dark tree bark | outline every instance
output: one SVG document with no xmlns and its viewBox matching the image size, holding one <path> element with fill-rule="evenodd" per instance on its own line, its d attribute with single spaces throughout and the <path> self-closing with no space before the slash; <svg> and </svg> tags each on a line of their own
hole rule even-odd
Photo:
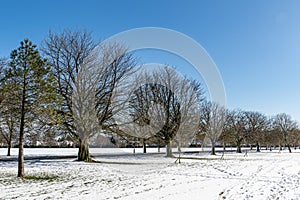
<svg viewBox="0 0 300 200">
<path fill-rule="evenodd" d="M 80 139 L 79 142 L 78 160 L 79 161 L 91 162 L 93 161 L 90 156 L 89 150 L 89 146 L 88 141 L 87 139 L 83 140 Z"/>
<path fill-rule="evenodd" d="M 24 128 L 23 131 L 20 127 L 20 134 L 19 143 L 19 147 L 18 164 L 18 176 L 19 178 L 23 178 L 24 176 Z M 23 126 L 21 122 L 21 127 L 24 127 L 24 123 L 23 122 Z"/>
<path fill-rule="evenodd" d="M 290 154 L 291 153 L 292 153 L 290 145 L 288 142 L 287 138 L 288 134 L 286 133 L 284 133 L 284 138 L 285 146 L 287 146 Z"/>
<path fill-rule="evenodd" d="M 11 152 L 12 140 L 11 142 L 12 139 L 10 135 L 10 141 L 8 143 L 8 147 L 7 156 L 11 156 Z"/>
<path fill-rule="evenodd" d="M 147 142 L 143 141 L 143 153 L 147 153 L 146 143 Z"/>
<path fill-rule="evenodd" d="M 11 156 L 11 152 L 12 142 L 12 132 L 10 132 L 8 136 L 4 134 L 3 135 L 4 138 L 7 143 L 8 147 L 7 152 L 7 156 Z"/>
<path fill-rule="evenodd" d="M 241 143 L 239 142 L 237 142 L 237 153 L 242 153 L 241 147 Z"/>
<path fill-rule="evenodd" d="M 158 153 L 160 153 L 160 141 L 158 141 Z"/>
<path fill-rule="evenodd" d="M 212 144 L 211 153 L 211 155 L 216 155 L 215 146 L 216 145 Z"/>
<path fill-rule="evenodd" d="M 19 139 L 19 147 L 18 164 L 18 177 L 23 178 L 24 176 L 24 136 L 25 118 L 25 109 L 26 91 L 26 75 L 24 72 L 23 85 L 22 101 L 21 112 L 20 128 Z"/>
<path fill-rule="evenodd" d="M 289 144 L 287 144 L 289 152 L 289 153 L 293 153 L 292 152 L 291 148 Z"/>
<path fill-rule="evenodd" d="M 256 152 L 260 152 L 260 147 L 259 143 L 256 143 Z"/>
</svg>

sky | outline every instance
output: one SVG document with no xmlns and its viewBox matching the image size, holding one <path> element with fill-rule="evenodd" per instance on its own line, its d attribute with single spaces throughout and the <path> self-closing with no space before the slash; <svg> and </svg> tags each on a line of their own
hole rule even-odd
<svg viewBox="0 0 300 200">
<path fill-rule="evenodd" d="M 35 44 L 40 45 L 42 41 L 50 30 L 58 32 L 65 29 L 78 30 L 85 29 L 92 32 L 96 41 L 100 41 L 120 32 L 135 28 L 148 27 L 159 27 L 171 29 L 182 33 L 192 38 L 204 47 L 216 64 L 222 77 L 226 91 L 228 109 L 233 109 L 237 108 L 265 113 L 269 116 L 284 112 L 289 114 L 295 119 L 300 121 L 300 36 L 300 1 L 294 0 L 229 0 L 225 1 L 209 0 L 180 1 L 176 0 L 153 0 L 149 1 L 135 0 L 86 0 L 82 1 L 70 0 L 29 0 L 25 1 L 3 0 L 0 3 L 0 57 L 8 57 L 11 51 L 18 46 L 19 42 L 25 38 L 32 40 Z M 189 76 L 194 76 L 193 67 L 183 59 L 167 53 L 153 50 L 149 50 L 141 53 L 137 52 L 141 62 L 159 63 L 173 65 L 180 73 L 185 73 Z"/>
</svg>

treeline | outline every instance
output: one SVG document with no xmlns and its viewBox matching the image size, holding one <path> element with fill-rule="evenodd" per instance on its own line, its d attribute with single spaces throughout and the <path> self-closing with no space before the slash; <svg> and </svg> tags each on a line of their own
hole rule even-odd
<svg viewBox="0 0 300 200">
<path fill-rule="evenodd" d="M 198 128 L 190 129 L 192 124 L 197 125 L 198 121 L 194 119 L 195 114 L 196 96 L 201 94 L 201 88 L 199 83 L 179 77 L 175 70 L 166 66 L 150 72 L 144 72 L 138 68 L 136 59 L 133 54 L 120 44 L 114 43 L 96 45 L 89 32 L 83 31 L 67 31 L 60 33 L 49 32 L 39 48 L 28 39 L 21 41 L 19 47 L 12 51 L 9 58 L 1 58 L 0 83 L 0 130 L 1 140 L 8 145 L 8 155 L 10 155 L 10 148 L 14 145 L 14 141 L 19 148 L 18 169 L 18 177 L 24 177 L 24 146 L 45 145 L 53 146 L 59 142 L 72 141 L 79 147 L 78 160 L 92 162 L 89 152 L 90 138 L 111 135 L 110 143 L 116 143 L 114 136 L 126 141 L 138 140 L 158 142 L 162 145 L 167 145 L 171 156 L 171 141 L 176 140 L 180 143 L 181 138 L 185 138 L 184 129 L 194 131 Z M 189 126 L 182 126 L 189 123 Z"/>
<path fill-rule="evenodd" d="M 215 154 L 215 144 L 219 142 L 225 145 L 237 145 L 237 151 L 241 153 L 241 145 L 248 144 L 256 146 L 258 151 L 261 144 L 270 147 L 278 145 L 290 147 L 299 145 L 299 130 L 297 124 L 289 115 L 281 114 L 270 118 L 258 112 L 248 112 L 237 110 L 229 111 L 219 104 L 206 100 L 202 84 L 197 81 L 180 76 L 173 67 L 166 66 L 149 69 L 138 67 L 138 60 L 132 52 L 128 52 L 125 46 L 115 43 L 101 43 L 97 45 L 88 31 L 71 31 L 67 30 L 60 33 L 50 32 L 38 49 L 28 38 L 21 42 L 18 48 L 12 51 L 9 58 L 1 58 L 0 66 L 0 143 L 8 147 L 8 156 L 12 146 L 19 146 L 19 177 L 24 177 L 24 163 L 23 146 L 79 146 L 78 160 L 91 162 L 89 147 L 92 139 L 92 146 L 110 146 L 143 145 L 146 152 L 146 144 L 167 147 L 167 156 L 172 156 L 172 145 L 180 147 L 200 142 L 202 144 L 206 142 L 204 138 L 208 139 L 212 147 L 212 154 Z"/>
<path fill-rule="evenodd" d="M 297 121 L 293 120 L 291 116 L 285 113 L 278 114 L 274 116 L 267 116 L 263 113 L 252 111 L 244 111 L 239 109 L 231 110 L 213 109 L 215 106 L 211 103 L 206 102 L 202 108 L 201 112 L 202 118 L 200 125 L 200 131 L 194 144 L 203 143 L 206 135 L 214 145 L 216 140 L 225 149 L 226 146 L 233 146 L 237 147 L 237 152 L 241 154 L 241 147 L 246 146 L 255 147 L 257 152 L 260 152 L 262 145 L 266 149 L 272 150 L 277 147 L 281 150 L 286 147 L 292 153 L 292 147 L 296 148 L 300 146 L 300 130 Z M 224 122 L 220 135 L 215 134 L 211 134 L 212 136 L 207 135 L 207 129 L 214 123 L 209 123 L 209 117 L 215 118 L 216 115 L 224 116 Z"/>
</svg>

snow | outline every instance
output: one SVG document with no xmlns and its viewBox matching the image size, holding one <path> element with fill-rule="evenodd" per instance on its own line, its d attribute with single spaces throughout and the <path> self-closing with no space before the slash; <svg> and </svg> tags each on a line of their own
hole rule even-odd
<svg viewBox="0 0 300 200">
<path fill-rule="evenodd" d="M 73 159 L 37 159 L 25 161 L 25 175 L 30 175 L 51 177 L 54 179 L 44 180 L 20 179 L 16 178 L 17 166 L 17 161 L 0 161 L 0 199 L 11 199 L 15 198 L 22 199 L 123 199 L 127 200 L 138 199 L 186 199 L 289 199 L 300 199 L 300 151 L 298 150 L 293 153 L 273 151 L 265 151 L 258 153 L 252 151 L 247 154 L 226 153 L 222 159 L 222 154 L 212 156 L 207 153 L 187 154 L 183 155 L 186 159 L 181 159 L 181 164 L 175 163 L 175 158 L 165 158 L 163 154 L 140 154 L 132 155 L 133 149 L 92 149 L 90 151 L 98 156 L 94 158 L 103 163 L 90 163 L 78 162 Z M 77 155 L 77 149 L 25 149 L 25 155 Z M 0 149 L 0 158 L 5 158 L 6 149 Z M 17 155 L 17 149 L 12 149 L 13 157 Z M 153 152 L 158 150 L 148 148 Z M 137 152 L 142 150 L 137 148 Z"/>
</svg>

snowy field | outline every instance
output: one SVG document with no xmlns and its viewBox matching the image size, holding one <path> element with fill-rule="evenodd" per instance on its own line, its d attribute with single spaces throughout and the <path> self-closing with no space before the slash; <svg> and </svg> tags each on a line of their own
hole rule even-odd
<svg viewBox="0 0 300 200">
<path fill-rule="evenodd" d="M 22 180 L 16 178 L 17 170 L 17 161 L 3 161 L 6 156 L 6 149 L 0 148 L 0 184 L 0 199 L 123 199 L 127 200 L 138 199 L 186 199 L 232 199 L 236 200 L 245 199 L 300 199 L 300 150 L 291 154 L 285 151 L 280 152 L 276 151 L 264 151 L 260 153 L 250 152 L 246 154 L 226 153 L 221 160 L 222 154 L 211 156 L 206 153 L 184 154 L 180 164 L 175 163 L 176 158 L 165 158 L 163 154 L 132 155 L 132 149 L 91 149 L 92 154 L 96 155 L 95 159 L 103 163 L 88 163 L 78 162 L 73 159 L 34 159 L 25 161 L 25 173 L 29 178 Z M 42 155 L 77 155 L 77 149 L 25 149 L 25 155 L 35 156 Z M 17 154 L 17 149 L 11 150 L 14 158 Z M 147 149 L 156 153 L 158 149 Z M 136 153 L 142 150 L 137 148 Z"/>
</svg>

